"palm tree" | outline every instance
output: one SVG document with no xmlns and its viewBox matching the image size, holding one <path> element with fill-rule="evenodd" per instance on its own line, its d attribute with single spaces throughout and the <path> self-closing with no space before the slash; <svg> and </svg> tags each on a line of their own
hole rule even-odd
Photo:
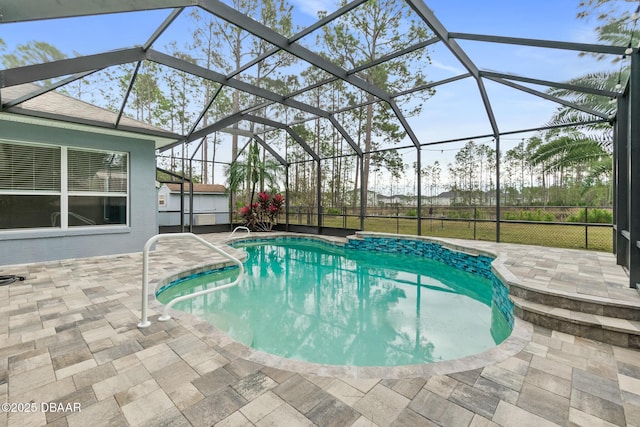
<svg viewBox="0 0 640 427">
<path fill-rule="evenodd" d="M 586 0 L 581 3 L 578 18 L 585 18 L 591 15 L 597 15 L 599 20 L 602 24 L 595 29 L 598 34 L 598 40 L 610 45 L 632 47 L 639 39 L 636 14 L 632 15 L 630 8 L 622 5 L 615 5 L 609 0 Z M 610 61 L 616 68 L 587 74 L 571 80 L 566 83 L 578 86 L 589 87 L 602 90 L 619 91 L 629 78 L 629 63 L 626 59 L 627 55 L 620 57 L 615 57 Z M 565 89 L 553 88 L 547 91 L 552 95 L 605 114 L 611 117 L 615 112 L 616 106 L 608 97 Z M 586 136 L 597 141 L 606 151 L 611 151 L 612 145 L 612 129 L 607 123 L 597 123 L 583 126 L 584 132 L 570 131 L 567 135 L 582 140 Z M 585 122 L 594 119 L 591 114 L 565 106 L 559 108 L 550 121 L 551 125 Z M 599 60 L 610 59 L 612 55 L 592 54 Z M 586 52 L 580 55 L 588 55 Z M 558 131 L 550 131 L 551 134 Z"/>
<path fill-rule="evenodd" d="M 615 113 L 616 105 L 610 102 L 608 97 L 568 89 L 552 88 L 547 92 L 556 97 L 564 99 L 577 105 L 591 109 L 610 116 Z M 572 85 L 612 91 L 616 90 L 619 81 L 624 81 L 628 76 L 628 68 L 620 70 L 620 74 L 615 71 L 603 71 L 590 73 L 568 81 L 567 83 Z M 558 109 L 549 122 L 550 125 L 557 125 L 590 121 L 594 119 L 593 115 L 589 113 L 569 107 L 563 106 Z M 585 125 L 584 129 L 592 133 L 594 137 L 604 143 L 610 142 L 610 138 L 603 138 L 611 135 L 609 125 L 605 123 L 597 123 Z"/>
<path fill-rule="evenodd" d="M 544 133 L 545 143 L 537 147 L 530 160 L 532 164 L 542 166 L 543 172 L 562 172 L 568 169 L 581 167 L 587 174 L 586 179 L 611 175 L 612 171 L 611 155 L 613 146 L 613 129 L 607 122 L 587 123 L 579 128 L 552 129 Z M 611 91 L 619 91 L 623 83 L 627 81 L 629 74 L 629 68 L 623 57 L 612 61 L 620 64 L 619 70 L 607 70 L 586 74 L 566 82 L 572 85 Z M 547 92 L 556 97 L 567 100 L 577 105 L 600 112 L 608 116 L 614 116 L 617 107 L 608 97 L 569 89 L 551 88 Z M 615 21 L 599 27 L 599 40 L 618 45 L 626 45 L 632 38 L 633 29 L 622 21 Z M 562 105 L 547 124 L 552 125 L 564 125 L 572 123 L 589 122 L 595 118 L 592 114 Z"/>
<path fill-rule="evenodd" d="M 543 172 L 554 172 L 566 170 L 570 168 L 580 168 L 586 166 L 591 166 L 600 165 L 600 167 L 606 167 L 606 161 L 603 161 L 611 155 L 595 140 L 588 138 L 581 138 L 577 130 L 575 135 L 565 135 L 551 140 L 539 146 L 530 159 L 531 163 L 535 166 L 541 165 Z M 611 161 L 607 167 L 611 168 Z"/>
<path fill-rule="evenodd" d="M 248 204 L 253 204 L 254 197 L 258 183 L 263 183 L 262 191 L 267 190 L 272 191 L 276 189 L 277 185 L 277 173 L 280 167 L 279 163 L 271 159 L 260 159 L 260 148 L 254 140 L 249 146 L 245 161 L 237 159 L 227 167 L 227 182 L 228 192 L 237 193 L 244 187 L 248 190 L 247 196 Z"/>
</svg>

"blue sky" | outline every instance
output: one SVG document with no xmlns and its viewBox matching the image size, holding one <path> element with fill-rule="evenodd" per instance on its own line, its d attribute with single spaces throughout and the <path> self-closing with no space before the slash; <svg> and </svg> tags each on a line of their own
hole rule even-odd
<svg viewBox="0 0 640 427">
<path fill-rule="evenodd" d="M 535 2 L 515 0 L 427 0 L 426 3 L 449 31 L 590 43 L 596 43 L 595 21 L 576 19 L 579 0 L 539 0 Z M 35 40 L 46 40 L 69 55 L 95 53 L 143 44 L 169 13 L 165 10 L 120 14 L 0 25 L 0 36 L 9 47 Z M 517 46 L 508 46 L 460 40 L 460 45 L 480 68 L 523 75 L 547 80 L 562 81 L 581 75 L 585 72 L 613 68 L 609 63 L 596 61 L 589 57 L 579 57 L 577 53 Z M 427 102 L 421 117 L 408 119 L 420 140 L 426 142 L 492 133 L 474 81 L 466 79 L 456 83 L 439 87 L 434 97 Z M 486 86 L 501 132 L 544 125 L 556 108 L 557 104 L 487 81 Z M 436 80 L 466 72 L 465 68 L 439 43 L 432 48 L 428 79 Z M 338 8 L 331 0 L 289 0 L 294 7 L 294 22 L 302 28 L 316 21 L 317 11 L 327 8 L 329 13 Z M 507 150 L 529 134 L 503 138 L 503 148 Z M 446 147 L 442 154 L 442 164 L 452 157 L 452 148 L 463 146 L 463 142 Z M 405 162 L 413 163 L 415 156 L 408 152 Z M 632 10 L 637 4 L 618 0 Z M 180 34 L 179 24 L 172 26 L 173 34 Z M 436 157 L 427 155 L 426 162 Z M 179 36 L 167 35 L 165 39 Z"/>
</svg>

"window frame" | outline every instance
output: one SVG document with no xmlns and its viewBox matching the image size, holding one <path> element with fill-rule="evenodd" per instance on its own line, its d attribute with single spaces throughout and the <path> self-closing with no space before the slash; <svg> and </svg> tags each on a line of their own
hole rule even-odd
<svg viewBox="0 0 640 427">
<path fill-rule="evenodd" d="M 129 226 L 130 216 L 130 153 L 113 150 L 89 149 L 73 146 L 71 147 L 64 147 L 63 163 L 67 162 L 64 166 L 64 175 L 63 188 L 66 192 L 65 203 L 66 213 L 65 217 L 67 229 L 71 228 L 76 229 L 84 227 L 92 228 L 97 227 L 120 227 Z M 69 176 L 69 154 L 69 150 L 76 151 L 117 154 L 126 156 L 126 192 L 90 191 L 76 191 L 69 190 L 68 180 Z M 75 226 L 68 226 L 69 210 L 69 201 L 70 197 L 84 197 L 116 197 L 125 199 L 125 224 L 119 224 L 82 225 Z"/>
<path fill-rule="evenodd" d="M 60 205 L 59 218 L 59 225 L 48 227 L 38 227 L 10 228 L 0 229 L 0 233 L 14 233 L 39 231 L 46 232 L 68 232 L 76 229 L 80 235 L 90 230 L 123 229 L 129 229 L 131 217 L 130 203 L 131 185 L 131 153 L 126 151 L 96 149 L 78 146 L 71 146 L 25 141 L 19 141 L 0 137 L 0 142 L 8 144 L 27 146 L 36 146 L 60 149 L 60 191 L 34 190 L 13 190 L 0 188 L 0 195 L 58 196 Z M 69 191 L 68 180 L 69 176 L 68 163 L 69 150 L 103 153 L 111 153 L 126 156 L 126 192 L 78 191 Z M 69 197 L 83 197 L 81 196 L 96 197 L 116 197 L 125 199 L 125 224 L 104 224 L 69 226 Z"/>
</svg>

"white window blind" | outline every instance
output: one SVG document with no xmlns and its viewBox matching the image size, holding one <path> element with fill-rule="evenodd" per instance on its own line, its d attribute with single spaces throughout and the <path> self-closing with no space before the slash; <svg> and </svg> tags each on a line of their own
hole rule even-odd
<svg viewBox="0 0 640 427">
<path fill-rule="evenodd" d="M 60 191 L 61 157 L 61 147 L 51 147 L 17 144 L 5 142 L 0 142 L 0 190 L 27 191 Z"/>
<path fill-rule="evenodd" d="M 69 192 L 89 192 L 114 193 L 127 194 L 127 153 L 120 153 L 78 150 L 68 149 L 68 188 Z"/>
</svg>

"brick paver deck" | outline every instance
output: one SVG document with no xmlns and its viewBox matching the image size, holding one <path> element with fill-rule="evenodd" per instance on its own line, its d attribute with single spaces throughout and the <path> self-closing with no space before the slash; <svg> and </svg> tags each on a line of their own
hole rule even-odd
<svg viewBox="0 0 640 427">
<path fill-rule="evenodd" d="M 179 314 L 168 322 L 157 322 L 160 304 L 150 303 L 152 326 L 141 330 L 137 326 L 140 313 L 141 253 L 2 267 L 2 274 L 22 274 L 28 279 L 0 288 L 0 402 L 9 402 L 0 414 L 0 426 L 244 426 L 436 426 L 575 426 L 640 426 L 640 352 L 537 327 L 519 320 L 516 339 L 498 351 L 424 370 L 421 376 L 372 377 L 377 372 L 344 369 L 343 374 L 316 375 L 300 364 L 269 360 L 259 364 L 247 349 L 191 315 Z M 636 298 L 624 285 L 624 275 L 608 254 L 479 242 L 462 242 L 487 250 L 509 254 L 504 261 L 515 275 L 569 291 L 597 296 Z M 158 250 L 151 255 L 151 277 L 155 282 L 178 271 L 213 262 L 212 253 L 189 242 L 158 243 Z M 208 240 L 220 242 L 225 235 L 205 235 Z M 579 267 L 588 259 L 589 268 Z"/>
</svg>

